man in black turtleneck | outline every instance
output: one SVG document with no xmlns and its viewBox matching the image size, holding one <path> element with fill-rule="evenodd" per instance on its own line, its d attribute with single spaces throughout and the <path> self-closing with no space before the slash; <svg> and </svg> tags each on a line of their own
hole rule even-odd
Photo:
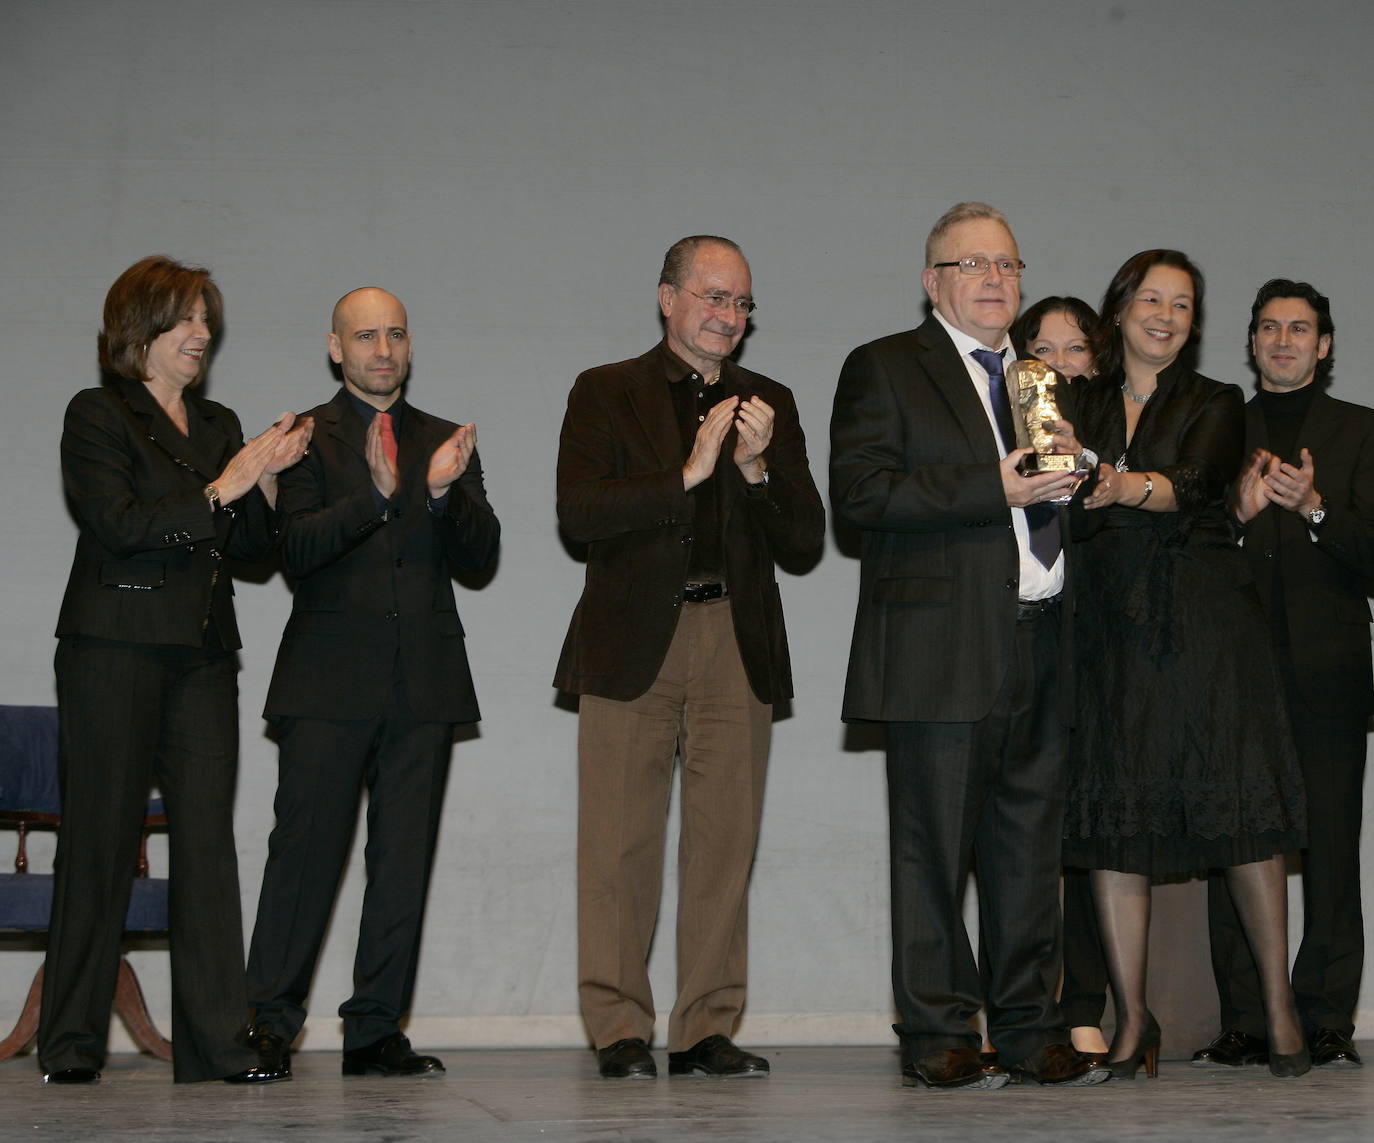
<svg viewBox="0 0 1374 1143">
<path fill-rule="evenodd" d="M 1254 455 L 1234 488 L 1233 503 L 1255 579 L 1268 613 L 1307 791 L 1310 841 L 1303 851 L 1304 935 L 1293 969 L 1293 986 L 1315 1066 L 1360 1066 L 1352 1041 L 1363 959 L 1359 848 L 1367 719 L 1374 710 L 1366 578 L 1374 575 L 1374 410 L 1331 398 L 1324 390 L 1332 362 L 1333 327 L 1328 299 L 1306 283 L 1275 278 L 1261 288 L 1252 307 L 1249 346 L 1261 385 L 1246 409 L 1247 447 Z M 1220 998 L 1222 1033 L 1192 1058 L 1196 1066 L 1241 1066 L 1266 1060 L 1265 1022 L 1256 969 L 1224 882 L 1218 875 L 1209 883 L 1209 915 L 1213 965 Z"/>
</svg>

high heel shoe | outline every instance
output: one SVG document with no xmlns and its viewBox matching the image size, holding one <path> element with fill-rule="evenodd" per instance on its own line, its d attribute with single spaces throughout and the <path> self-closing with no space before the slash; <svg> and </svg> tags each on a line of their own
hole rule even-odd
<svg viewBox="0 0 1374 1143">
<path fill-rule="evenodd" d="M 1269 1070 L 1275 1077 L 1296 1077 L 1307 1073 L 1311 1068 L 1311 1060 L 1308 1048 L 1304 1046 L 1299 1052 L 1287 1055 L 1276 1053 L 1271 1050 L 1269 1054 Z"/>
<path fill-rule="evenodd" d="M 1133 1080 L 1139 1067 L 1143 1063 L 1148 1078 L 1156 1078 L 1158 1073 L 1158 1057 L 1161 1040 L 1161 1030 L 1153 1015 L 1149 1014 L 1148 1025 L 1134 1054 L 1124 1059 L 1115 1061 L 1108 1060 L 1106 1064 L 1115 1080 Z"/>
</svg>

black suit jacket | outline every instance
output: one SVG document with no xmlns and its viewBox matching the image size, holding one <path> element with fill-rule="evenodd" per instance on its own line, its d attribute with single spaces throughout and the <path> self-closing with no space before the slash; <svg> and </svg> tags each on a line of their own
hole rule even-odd
<svg viewBox="0 0 1374 1143">
<path fill-rule="evenodd" d="M 841 371 L 831 424 L 831 496 L 840 519 L 863 531 L 860 587 L 842 715 L 847 720 L 908 721 L 977 721 L 990 711 L 1011 663 L 1019 593 L 1019 553 L 998 467 L 1003 453 L 965 366 L 945 329 L 933 315 L 918 328 L 886 337 L 852 350 Z M 1071 687 L 1061 687 L 1060 712 L 1066 721 L 1072 714 Z M 1070 679 L 1067 637 L 1061 654 L 1065 683 Z"/>
<path fill-rule="evenodd" d="M 431 454 L 457 427 L 406 404 L 398 423 L 399 485 L 391 501 L 380 508 L 365 457 L 365 426 L 343 388 L 332 401 L 309 411 L 316 425 L 308 455 L 280 478 L 280 505 L 287 516 L 282 549 L 286 572 L 296 582 L 293 609 L 282 639 L 265 707 L 265 715 L 366 720 L 386 711 L 398 670 L 412 717 L 422 721 L 471 722 L 480 718 L 452 587 L 450 564 L 472 572 L 487 568 L 496 557 L 501 529 L 486 497 L 477 454 L 451 489 L 441 515 L 428 510 L 426 477 Z"/>
<path fill-rule="evenodd" d="M 677 626 L 690 551 L 692 512 L 681 474 L 686 458 L 667 376 L 687 369 L 661 344 L 639 358 L 593 369 L 579 376 L 570 395 L 561 435 L 557 476 L 558 521 L 570 539 L 588 544 L 586 586 L 571 621 L 553 684 L 565 691 L 627 701 L 644 693 L 655 679 Z M 765 492 L 751 494 L 731 457 L 736 442 L 733 428 L 724 441 L 713 479 L 722 483 L 720 522 L 726 574 L 739 650 L 752 689 L 761 702 L 774 703 L 793 694 L 781 600 L 774 574 L 774 556 L 808 559 L 819 553 L 824 537 L 824 509 L 811 476 L 794 400 L 788 388 L 726 360 L 721 375 L 735 393 L 757 395 L 775 410 L 773 437 L 764 457 L 770 479 Z"/>
<path fill-rule="evenodd" d="M 1328 515 L 1313 543 L 1305 521 L 1296 513 L 1271 505 L 1248 522 L 1243 546 L 1267 610 L 1272 602 L 1275 575 L 1282 576 L 1281 597 L 1298 690 L 1309 707 L 1320 714 L 1374 714 L 1374 685 L 1371 681 L 1370 612 L 1366 593 L 1369 579 L 1374 576 L 1374 410 L 1335 399 L 1323 392 L 1315 394 L 1296 443 L 1311 450 L 1315 472 L 1315 486 L 1327 499 Z M 1245 408 L 1247 449 L 1268 447 L 1266 424 L 1256 399 Z"/>
<path fill-rule="evenodd" d="M 275 541 L 275 516 L 255 487 L 233 504 L 212 513 L 202 492 L 244 443 L 239 421 L 232 411 L 189 390 L 184 395 L 189 435 L 184 437 L 172 424 L 143 383 L 117 377 L 104 386 L 78 392 L 67 408 L 60 451 L 65 492 L 81 531 L 57 624 L 57 636 L 84 635 L 135 643 L 202 646 L 211 622 L 225 650 L 241 646 L 232 604 L 232 584 L 223 555 L 258 560 L 269 554 Z"/>
</svg>

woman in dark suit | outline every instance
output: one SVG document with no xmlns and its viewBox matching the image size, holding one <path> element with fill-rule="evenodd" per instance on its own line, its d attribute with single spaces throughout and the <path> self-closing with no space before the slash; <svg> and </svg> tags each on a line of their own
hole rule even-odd
<svg viewBox="0 0 1374 1143">
<path fill-rule="evenodd" d="M 255 1056 L 234 1039 L 246 1015 L 239 886 L 231 819 L 237 764 L 237 632 L 226 557 L 262 558 L 275 543 L 276 475 L 304 455 L 311 428 L 289 414 L 245 445 L 236 415 L 195 392 L 221 324 L 222 299 L 208 272 L 153 255 L 128 268 L 107 294 L 99 353 L 109 384 L 77 393 L 67 408 L 61 447 L 64 488 L 80 532 L 58 623 L 59 777 L 63 806 L 38 1042 L 45 1083 L 94 1083 L 103 1064 L 122 933 L 150 785 L 155 782 L 164 798 L 169 828 L 174 1077 L 179 1082 L 222 1078 L 246 1083 L 281 1078 L 254 1068 Z"/>
<path fill-rule="evenodd" d="M 1241 392 L 1195 373 L 1181 356 L 1201 327 L 1202 277 L 1196 266 L 1178 250 L 1148 250 L 1125 262 L 1105 294 L 1095 340 L 1100 377 L 1073 386 L 1077 438 L 1107 460 L 1076 521 L 1076 645 L 1079 710 L 1071 751 L 1064 863 L 1089 869 L 1118 1018 L 1108 1064 L 1118 1078 L 1132 1078 L 1142 1061 L 1152 1075 L 1161 1034 L 1145 1003 L 1151 878 L 1223 868 L 1262 980 L 1272 1071 L 1277 1075 L 1301 1075 L 1309 1062 L 1288 977 L 1285 853 L 1301 844 L 1306 806 L 1265 619 L 1244 557 L 1232 539 L 1224 493 L 1242 465 L 1244 433 Z"/>
</svg>

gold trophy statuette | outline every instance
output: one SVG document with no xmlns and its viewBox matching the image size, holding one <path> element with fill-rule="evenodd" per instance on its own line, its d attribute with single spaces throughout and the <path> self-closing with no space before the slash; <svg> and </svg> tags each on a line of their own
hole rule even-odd
<svg viewBox="0 0 1374 1143">
<path fill-rule="evenodd" d="M 1041 360 L 1017 360 L 1008 369 L 1008 381 L 1016 387 L 1020 411 L 1025 423 L 1034 453 L 1026 457 L 1021 467 L 1022 471 L 1042 473 L 1080 471 L 1080 457 L 1057 453 L 1052 439 L 1054 422 L 1063 419 L 1056 397 L 1058 386 L 1065 383 L 1056 371 Z"/>
</svg>

